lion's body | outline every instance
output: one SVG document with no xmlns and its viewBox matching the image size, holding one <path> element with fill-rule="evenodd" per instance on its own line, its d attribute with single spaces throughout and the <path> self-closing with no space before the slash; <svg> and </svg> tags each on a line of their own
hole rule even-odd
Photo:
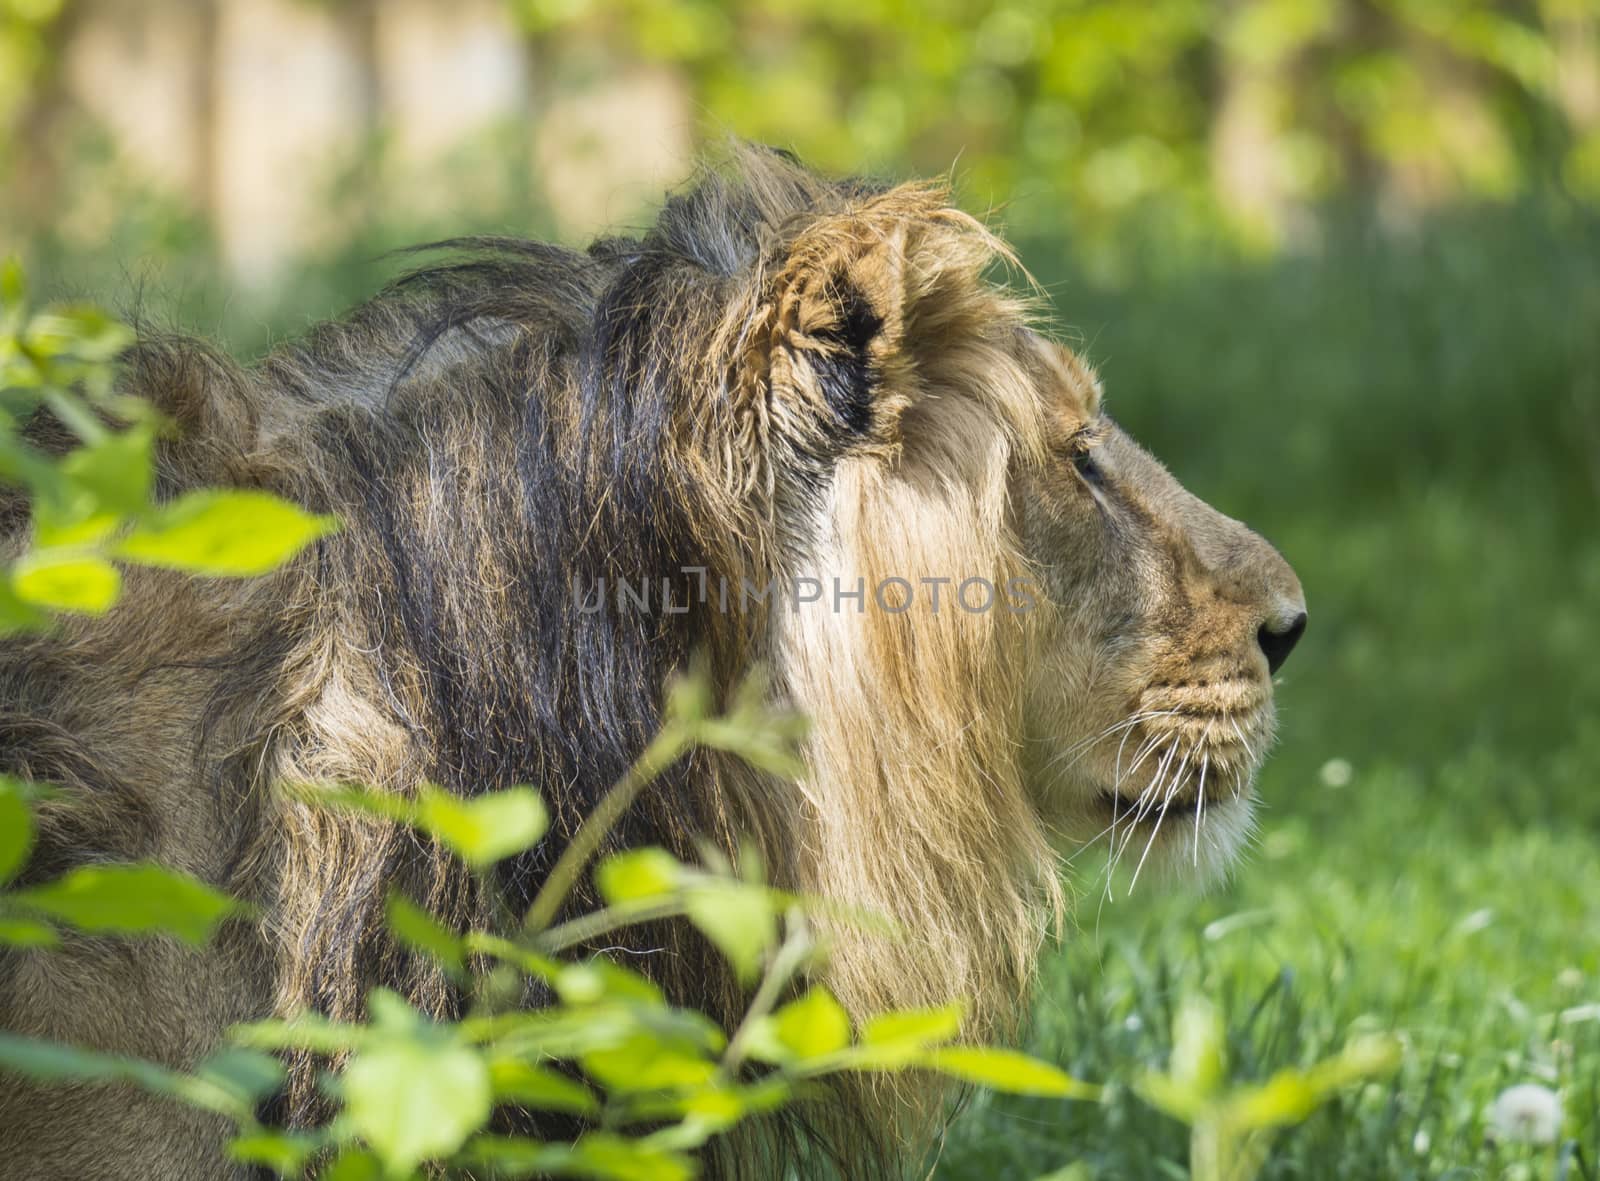
<svg viewBox="0 0 1600 1181">
<path fill-rule="evenodd" d="M 344 527 L 276 575 L 241 585 L 137 574 L 108 618 L 0 644 L 0 770 L 65 786 L 47 807 L 34 878 L 86 860 L 150 857 L 190 870 L 258 905 L 260 923 L 234 925 L 210 952 L 89 940 L 0 960 L 0 1025 L 186 1065 L 211 1048 L 230 1021 L 311 1008 L 355 1019 L 371 986 L 393 986 L 429 1012 L 452 1013 L 459 1000 L 441 974 L 384 932 L 383 898 L 397 886 L 454 926 L 490 920 L 469 876 L 442 853 L 372 820 L 310 808 L 275 789 L 288 781 L 343 781 L 405 794 L 430 781 L 462 794 L 532 783 L 552 805 L 553 835 L 500 875 L 513 900 L 531 897 L 565 840 L 656 730 L 663 682 L 696 651 L 706 651 L 724 689 L 755 659 L 773 667 L 779 691 L 814 718 L 805 780 L 787 784 L 706 752 L 685 760 L 649 790 L 615 835 L 617 845 L 659 843 L 690 857 L 700 837 L 728 849 L 753 836 L 777 882 L 883 913 L 910 932 L 901 941 L 842 930 L 826 979 L 854 1012 L 968 998 L 980 1038 L 1014 1026 L 1036 950 L 1062 907 L 1046 823 L 1024 784 L 1024 614 L 803 610 L 786 601 L 646 612 L 577 610 L 572 588 L 706 571 L 711 584 L 796 576 L 980 575 L 999 586 L 1028 569 L 1011 503 L 1014 472 L 1047 456 L 1051 423 L 1014 303 L 980 278 L 996 244 L 932 191 L 829 184 L 766 154 L 749 154 L 737 170 L 673 200 L 647 238 L 599 243 L 585 254 L 528 243 L 472 244 L 467 258 L 420 275 L 246 371 L 190 343 L 147 338 L 132 355 L 126 384 L 174 419 L 179 433 L 161 452 L 161 494 L 216 483 L 264 487 L 340 518 Z M 0 1078 L 0 1152 L 34 1178 L 227 1177 L 216 1126 L 112 1092 L 41 1092 Z M 856 1088 L 808 1120 L 853 1177 L 893 1168 L 934 1098 Z M 729 1021 L 742 1009 L 740 992 L 694 933 L 672 924 L 634 933 L 630 961 L 679 999 Z M 312 1062 L 300 1062 L 270 1116 L 291 1123 L 319 1118 Z M 12 541 L 19 545 L 25 518 L 11 505 Z"/>
</svg>

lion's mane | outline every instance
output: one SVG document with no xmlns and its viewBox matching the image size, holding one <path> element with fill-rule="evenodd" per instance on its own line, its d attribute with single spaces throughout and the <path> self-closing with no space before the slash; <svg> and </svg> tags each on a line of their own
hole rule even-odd
<svg viewBox="0 0 1600 1181">
<path fill-rule="evenodd" d="M 904 929 L 899 938 L 838 926 L 824 977 L 854 1012 L 967 998 L 974 1037 L 1013 1028 L 1037 948 L 1061 904 L 1051 853 L 1018 771 L 1021 621 L 1006 612 L 799 610 L 778 601 L 673 612 L 576 611 L 572 590 L 699 568 L 731 585 L 803 572 L 853 581 L 931 573 L 986 576 L 999 586 L 1023 569 L 1007 514 L 1007 471 L 1041 449 L 1039 398 L 1014 358 L 1019 306 L 983 276 L 1003 248 L 934 187 L 824 181 L 772 152 L 743 150 L 669 201 L 647 234 L 598 241 L 584 253 L 519 239 L 451 242 L 449 257 L 245 369 L 194 343 L 146 332 L 130 359 L 127 384 L 177 423 L 160 456 L 160 493 L 215 483 L 266 487 L 341 518 L 343 528 L 280 573 L 247 585 L 210 584 L 139 572 L 110 618 L 0 646 L 0 769 L 66 784 L 68 798 L 49 806 L 36 874 L 87 857 L 152 854 L 203 873 L 261 906 L 260 927 L 233 940 L 257 1010 L 359 1018 L 369 989 L 388 985 L 433 1014 L 455 1013 L 461 998 L 434 965 L 399 946 L 384 929 L 385 894 L 399 888 L 453 927 L 494 922 L 494 909 L 452 859 L 403 830 L 299 803 L 278 784 L 342 780 L 405 794 L 430 781 L 464 794 L 532 783 L 552 805 L 552 835 L 499 874 L 514 905 L 529 899 L 577 825 L 657 729 L 664 682 L 701 651 L 724 692 L 754 660 L 768 664 L 783 695 L 814 718 L 803 782 L 778 782 L 711 752 L 687 757 L 646 793 L 614 836 L 615 847 L 658 843 L 689 857 L 703 837 L 730 851 L 752 836 L 777 881 L 887 915 Z M 892 1169 L 936 1105 L 934 1092 L 902 1084 L 853 1087 L 801 1112 L 805 1136 L 857 1177 Z M 627 963 L 656 977 L 674 999 L 732 1021 L 746 1000 L 695 933 L 672 923 L 629 934 Z M 320 1118 L 314 1060 L 301 1060 L 270 1115 L 289 1124 Z M 730 1156 L 714 1172 L 778 1175 Z"/>
</svg>

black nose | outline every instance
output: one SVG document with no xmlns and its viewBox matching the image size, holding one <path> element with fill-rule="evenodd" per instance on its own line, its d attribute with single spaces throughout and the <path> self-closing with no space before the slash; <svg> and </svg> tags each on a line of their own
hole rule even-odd
<svg viewBox="0 0 1600 1181">
<path fill-rule="evenodd" d="M 1274 628 L 1272 624 L 1265 624 L 1259 629 L 1257 637 L 1259 646 L 1267 658 L 1270 673 L 1275 674 L 1282 666 L 1303 635 L 1307 624 L 1307 614 L 1302 611 L 1296 615 L 1286 628 L 1279 630 Z"/>
</svg>

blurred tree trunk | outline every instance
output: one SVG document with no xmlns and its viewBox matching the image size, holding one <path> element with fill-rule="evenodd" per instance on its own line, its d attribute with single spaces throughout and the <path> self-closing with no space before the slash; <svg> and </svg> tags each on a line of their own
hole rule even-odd
<svg viewBox="0 0 1600 1181">
<path fill-rule="evenodd" d="M 1282 196 L 1274 175 L 1274 82 L 1271 69 L 1249 58 L 1224 33 L 1217 46 L 1218 92 L 1209 138 L 1210 167 L 1214 191 L 1223 210 L 1250 235 L 1271 242 L 1277 239 L 1284 217 Z"/>
<path fill-rule="evenodd" d="M 64 75 L 65 47 L 71 40 L 83 15 L 84 5 L 78 0 L 64 0 L 58 15 L 42 31 L 45 44 L 39 71 L 32 81 L 26 101 L 16 116 L 8 181 L 11 205 L 22 225 L 42 224 L 56 207 L 63 165 L 59 153 L 62 129 L 74 106 Z"/>
<path fill-rule="evenodd" d="M 1247 236 L 1266 246 L 1278 243 L 1286 230 L 1290 203 L 1279 153 L 1289 63 L 1285 47 L 1261 45 L 1250 40 L 1245 24 L 1250 15 L 1250 0 L 1222 0 L 1222 19 L 1215 40 L 1217 91 L 1209 135 L 1209 151 L 1212 186 L 1221 207 Z"/>
<path fill-rule="evenodd" d="M 193 116 L 191 121 L 194 137 L 194 199 L 210 224 L 214 219 L 219 201 L 218 128 L 216 114 L 221 91 L 220 64 L 220 25 L 218 6 L 223 0 L 196 0 L 194 14 L 197 41 L 200 46 L 201 59 L 193 73 Z"/>
<path fill-rule="evenodd" d="M 227 79 L 223 76 L 232 64 L 223 46 L 220 6 L 230 0 L 193 0 L 198 41 L 203 47 L 203 68 L 196 70 L 193 124 L 196 136 L 196 197 L 207 218 L 216 225 L 223 203 L 223 153 L 218 112 L 223 100 Z M 351 56 L 358 76 L 356 113 L 360 136 L 366 140 L 376 133 L 382 101 L 381 82 L 376 48 L 377 0 L 345 0 L 335 9 L 341 36 Z"/>
<path fill-rule="evenodd" d="M 1557 92 L 1560 104 L 1571 128 L 1579 134 L 1600 130 L 1600 17 L 1593 5 L 1582 0 L 1544 0 L 1545 17 L 1557 62 Z"/>
<path fill-rule="evenodd" d="M 1368 131 L 1362 112 L 1345 101 L 1339 92 L 1339 72 L 1362 58 L 1380 51 L 1384 43 L 1385 20 L 1368 0 L 1351 0 L 1341 6 L 1338 43 L 1331 60 L 1326 63 L 1328 97 L 1331 103 L 1332 141 L 1339 164 L 1339 177 L 1342 189 L 1357 205 L 1372 208 L 1377 205 L 1382 189 L 1382 168 L 1370 145 Z"/>
<path fill-rule="evenodd" d="M 353 58 L 359 81 L 359 109 L 357 113 L 361 136 L 369 139 L 378 132 L 383 102 L 383 80 L 379 65 L 378 38 L 379 0 L 344 0 L 337 10 L 345 46 Z"/>
</svg>

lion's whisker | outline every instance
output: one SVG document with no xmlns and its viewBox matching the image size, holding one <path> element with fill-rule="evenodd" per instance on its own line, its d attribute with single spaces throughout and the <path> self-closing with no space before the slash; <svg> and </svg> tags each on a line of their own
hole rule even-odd
<svg viewBox="0 0 1600 1181">
<path fill-rule="evenodd" d="M 1204 805 L 1205 797 L 1204 793 L 1206 776 L 1209 766 L 1209 752 L 1203 756 L 1198 782 L 1195 823 L 1193 858 L 1192 863 L 1194 867 L 1198 869 L 1198 852 L 1200 832 L 1205 820 Z"/>
<path fill-rule="evenodd" d="M 1244 748 L 1252 763 L 1258 762 L 1253 748 L 1244 735 L 1236 720 L 1231 718 L 1228 721 L 1240 743 Z"/>
<path fill-rule="evenodd" d="M 1136 888 L 1139 876 L 1158 835 L 1166 814 L 1166 809 L 1164 805 L 1157 817 L 1156 821 L 1134 873 L 1126 895 L 1130 897 Z"/>
<path fill-rule="evenodd" d="M 1162 711 L 1141 711 L 1121 720 L 1090 736 L 1080 740 L 1051 758 L 1044 768 L 1051 771 L 1064 760 L 1076 755 L 1062 770 L 1066 770 L 1081 760 L 1095 744 L 1124 730 L 1124 741 L 1142 723 L 1159 717 L 1175 715 L 1177 711 L 1166 710 Z"/>
<path fill-rule="evenodd" d="M 1179 737 L 1173 736 L 1165 754 L 1160 761 L 1150 783 L 1140 792 L 1139 801 L 1140 805 L 1130 825 L 1129 831 L 1117 856 L 1118 863 L 1135 837 L 1138 824 L 1143 822 L 1156 802 L 1167 769 L 1176 753 Z M 1159 820 L 1155 829 L 1159 831 Z"/>
<path fill-rule="evenodd" d="M 1120 793 L 1121 784 L 1124 779 L 1134 774 L 1146 759 L 1156 750 L 1160 748 L 1165 736 L 1157 735 L 1147 740 L 1136 754 L 1135 760 L 1125 773 L 1118 778 L 1114 786 L 1114 790 Z"/>
<path fill-rule="evenodd" d="M 1167 794 L 1169 800 L 1177 791 L 1183 782 L 1184 773 L 1196 749 L 1192 744 L 1185 753 L 1174 774 L 1172 782 L 1169 786 Z"/>
<path fill-rule="evenodd" d="M 1172 798 L 1181 782 L 1182 765 L 1186 764 L 1189 756 L 1186 754 L 1171 784 L 1166 790 L 1161 807 L 1128 889 L 1128 897 L 1136 889 L 1138 878 L 1163 825 Z M 1164 767 L 1176 753 L 1179 740 L 1175 737 L 1167 759 L 1162 762 Z"/>
<path fill-rule="evenodd" d="M 1136 760 L 1125 774 L 1119 770 L 1111 791 L 1113 812 L 1109 844 L 1112 852 L 1108 862 L 1105 885 L 1108 895 L 1111 888 L 1111 878 L 1116 862 L 1121 858 L 1121 852 L 1118 847 L 1116 829 L 1121 817 L 1120 806 L 1123 799 L 1120 789 L 1126 775 L 1131 775 L 1151 752 L 1158 748 L 1161 740 L 1160 735 L 1147 738 L 1136 753 Z M 1136 814 L 1130 822 L 1136 824 L 1141 817 Z M 1131 831 L 1123 843 L 1124 848 L 1131 837 Z"/>
<path fill-rule="evenodd" d="M 1161 793 L 1166 779 L 1166 773 L 1177 753 L 1180 740 L 1179 736 L 1173 736 L 1167 748 L 1167 752 L 1160 761 L 1150 781 L 1140 793 L 1141 807 L 1137 817 L 1142 821 Z"/>
</svg>

